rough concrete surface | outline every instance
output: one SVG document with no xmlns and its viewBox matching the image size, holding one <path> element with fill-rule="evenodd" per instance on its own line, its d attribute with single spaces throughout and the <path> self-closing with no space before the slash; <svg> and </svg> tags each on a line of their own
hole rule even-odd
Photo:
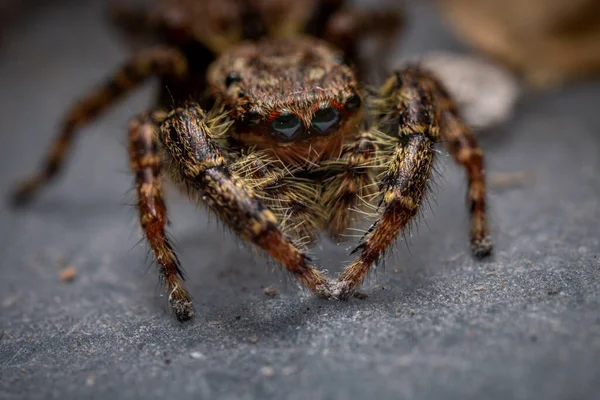
<svg viewBox="0 0 600 400">
<path fill-rule="evenodd" d="M 533 178 L 514 188 L 495 187 L 489 196 L 497 254 L 488 262 L 474 262 L 468 254 L 464 175 L 443 151 L 438 159 L 442 173 L 431 209 L 408 245 L 402 244 L 366 290 L 368 299 L 337 302 L 319 300 L 299 291 L 284 275 L 251 254 L 200 209 L 171 192 L 172 229 L 199 313 L 193 322 L 181 325 L 170 314 L 143 245 L 136 246 L 140 236 L 131 202 L 132 179 L 126 168 L 125 131 L 128 118 L 149 107 L 153 86 L 141 90 L 84 131 L 65 175 L 27 210 L 15 212 L 3 204 L 0 213 L 0 399 L 60 399 L 93 398 L 193 399 L 307 399 L 415 398 L 432 399 L 593 399 L 600 390 L 600 212 L 600 118 L 598 112 L 600 81 L 567 87 L 551 93 L 525 96 L 511 121 L 481 137 L 490 174 L 526 172 Z M 0 55 L 0 192 L 5 195 L 11 183 L 36 166 L 67 105 L 127 57 L 127 49 L 103 19 L 103 1 L 63 2 L 42 8 L 10 32 L 10 39 Z M 460 50 L 429 6 L 411 7 L 412 25 L 398 51 L 417 53 L 435 49 Z M 334 272 L 340 269 L 350 245 L 336 247 L 326 243 L 316 253 L 321 263 Z M 71 264 L 77 272 L 72 283 L 59 280 L 60 269 Z M 278 289 L 274 298 L 263 294 L 265 286 Z"/>
</svg>

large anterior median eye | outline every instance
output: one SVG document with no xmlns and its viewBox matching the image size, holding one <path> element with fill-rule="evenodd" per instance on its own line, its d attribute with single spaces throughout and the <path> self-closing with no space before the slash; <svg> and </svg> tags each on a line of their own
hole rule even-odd
<svg viewBox="0 0 600 400">
<path fill-rule="evenodd" d="M 279 141 L 285 142 L 289 142 L 295 140 L 302 133 L 303 129 L 303 125 L 299 117 L 293 114 L 281 114 L 271 122 L 271 134 Z"/>
<path fill-rule="evenodd" d="M 319 135 L 326 135 L 331 133 L 338 128 L 340 120 L 340 113 L 336 108 L 332 107 L 328 107 L 320 110 L 315 113 L 311 122 L 311 130 Z"/>
</svg>

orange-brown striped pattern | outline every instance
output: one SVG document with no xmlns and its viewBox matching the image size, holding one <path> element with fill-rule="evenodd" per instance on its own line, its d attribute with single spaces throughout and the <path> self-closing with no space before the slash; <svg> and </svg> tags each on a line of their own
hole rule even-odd
<svg viewBox="0 0 600 400">
<path fill-rule="evenodd" d="M 457 107 L 439 80 L 428 74 L 429 78 L 434 86 L 438 100 L 439 109 L 441 114 L 441 138 L 454 160 L 463 166 L 467 174 L 469 183 L 467 195 L 468 208 L 471 216 L 471 251 L 477 257 L 485 257 L 492 252 L 493 246 L 489 230 L 486 209 L 486 192 L 485 171 L 483 153 L 470 129 L 461 118 Z"/>
<path fill-rule="evenodd" d="M 169 301 L 176 316 L 181 322 L 190 319 L 194 313 L 193 303 L 189 294 L 183 286 L 179 261 L 169 242 L 165 229 L 167 222 L 166 208 L 163 199 L 161 179 L 162 159 L 157 138 L 158 123 L 167 116 L 156 114 L 154 116 L 146 115 L 134 119 L 130 124 L 129 148 L 130 166 L 136 177 L 136 186 L 140 223 L 158 265 L 160 274 L 166 283 L 169 291 Z"/>
</svg>

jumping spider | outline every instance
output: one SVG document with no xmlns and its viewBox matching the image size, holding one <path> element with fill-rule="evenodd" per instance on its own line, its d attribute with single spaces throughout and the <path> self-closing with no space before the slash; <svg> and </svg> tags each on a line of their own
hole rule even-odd
<svg viewBox="0 0 600 400">
<path fill-rule="evenodd" d="M 191 297 L 183 286 L 179 262 L 164 231 L 167 220 L 162 184 L 165 174 L 214 212 L 234 233 L 265 251 L 319 297 L 344 299 L 356 292 L 371 267 L 376 264 L 419 211 L 430 179 L 437 142 L 444 142 L 454 159 L 464 167 L 469 179 L 467 200 L 471 217 L 471 250 L 476 257 L 488 256 L 492 249 L 486 214 L 486 194 L 482 152 L 443 85 L 432 74 L 418 66 L 408 66 L 391 74 L 379 88 L 369 91 L 360 85 L 358 71 L 368 70 L 357 61 L 357 42 L 369 33 L 387 44 L 401 18 L 390 12 L 361 12 L 345 9 L 341 0 L 288 1 L 284 0 L 165 0 L 157 12 L 121 14 L 119 20 L 134 28 L 161 34 L 165 45 L 138 52 L 106 82 L 71 108 L 40 172 L 24 182 L 14 195 L 18 204 L 29 199 L 58 173 L 77 131 L 124 94 L 151 76 L 160 76 L 164 88 L 157 109 L 134 118 L 129 127 L 129 155 L 131 169 L 135 174 L 140 222 L 170 294 L 170 304 L 179 321 L 191 318 L 194 312 Z M 352 253 L 356 259 L 333 281 L 315 267 L 305 252 L 319 230 L 325 230 L 334 238 L 340 238 L 361 211 L 373 214 L 374 220 Z"/>
</svg>

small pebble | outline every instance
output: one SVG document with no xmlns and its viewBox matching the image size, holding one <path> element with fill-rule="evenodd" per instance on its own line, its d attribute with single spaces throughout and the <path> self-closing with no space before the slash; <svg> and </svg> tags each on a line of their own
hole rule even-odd
<svg viewBox="0 0 600 400">
<path fill-rule="evenodd" d="M 275 373 L 275 369 L 271 366 L 263 366 L 261 369 L 261 374 L 266 377 L 270 377 L 274 376 Z"/>
<path fill-rule="evenodd" d="M 61 281 L 67 283 L 71 282 L 75 279 L 77 272 L 75 267 L 73 266 L 69 266 L 67 267 L 66 267 L 60 271 L 59 277 Z"/>
<path fill-rule="evenodd" d="M 288 376 L 293 375 L 297 373 L 297 367 L 293 366 L 287 366 L 282 369 L 282 374 L 286 376 Z"/>
<path fill-rule="evenodd" d="M 190 353 L 190 357 L 194 359 L 205 359 L 206 357 L 205 355 L 200 352 L 195 351 Z"/>
<path fill-rule="evenodd" d="M 272 287 L 266 287 L 265 289 L 264 287 L 263 293 L 267 296 L 271 297 L 275 297 L 277 293 L 278 292 L 276 288 Z"/>
<path fill-rule="evenodd" d="M 86 386 L 90 387 L 94 385 L 96 380 L 96 378 L 94 374 L 90 374 L 86 379 Z"/>
</svg>

